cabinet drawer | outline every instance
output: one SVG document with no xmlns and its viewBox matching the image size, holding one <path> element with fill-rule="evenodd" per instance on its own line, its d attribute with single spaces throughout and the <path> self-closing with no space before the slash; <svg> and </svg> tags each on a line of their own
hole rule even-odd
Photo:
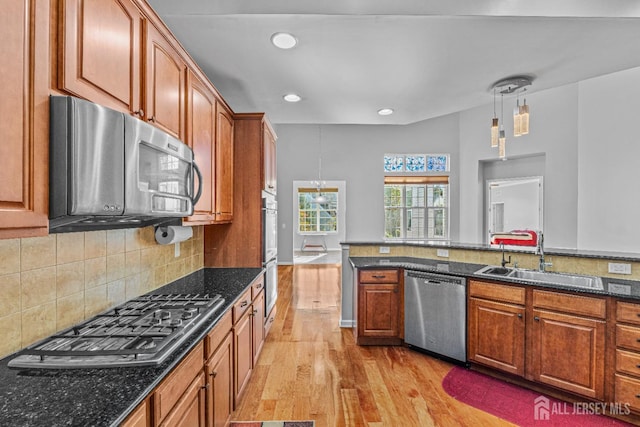
<svg viewBox="0 0 640 427">
<path fill-rule="evenodd" d="M 469 296 L 505 302 L 508 302 L 521 305 L 525 305 L 525 289 L 521 287 L 497 284 L 493 283 L 479 282 L 474 280 L 470 280 L 469 285 Z"/>
<path fill-rule="evenodd" d="M 264 288 L 264 283 L 265 283 L 264 279 L 264 275 L 263 275 L 252 284 L 252 300 L 256 298 L 260 292 L 262 292 Z"/>
<path fill-rule="evenodd" d="M 385 270 L 361 270 L 359 273 L 359 279 L 360 283 L 399 283 L 399 269 L 387 269 Z"/>
<path fill-rule="evenodd" d="M 252 296 L 252 289 L 250 288 L 240 297 L 233 307 L 233 324 L 237 323 L 242 316 L 250 307 L 252 299 L 251 294 Z"/>
<path fill-rule="evenodd" d="M 201 341 L 185 358 L 169 375 L 157 388 L 153 396 L 154 419 L 158 422 L 162 420 L 168 415 L 198 374 L 202 371 L 204 363 L 203 343 Z"/>
<path fill-rule="evenodd" d="M 211 332 L 205 337 L 205 359 L 209 359 L 214 352 L 225 337 L 230 331 L 232 327 L 232 313 L 229 309 L 218 322 Z"/>
<path fill-rule="evenodd" d="M 624 404 L 628 403 L 633 411 L 640 411 L 640 380 L 617 374 L 615 376 L 615 401 Z"/>
<path fill-rule="evenodd" d="M 619 321 L 631 323 L 640 325 L 640 304 L 636 304 L 623 302 L 617 302 L 616 311 L 616 319 Z"/>
<path fill-rule="evenodd" d="M 565 313 L 570 313 L 603 319 L 606 317 L 606 301 L 603 299 L 562 293 L 551 291 L 533 290 L 533 307 L 559 311 Z"/>
<path fill-rule="evenodd" d="M 616 346 L 638 351 L 640 351 L 640 328 L 633 327 L 624 325 L 616 325 Z"/>
<path fill-rule="evenodd" d="M 617 349 L 616 352 L 616 370 L 619 372 L 626 373 L 631 375 L 640 376 L 640 354 Z"/>
</svg>

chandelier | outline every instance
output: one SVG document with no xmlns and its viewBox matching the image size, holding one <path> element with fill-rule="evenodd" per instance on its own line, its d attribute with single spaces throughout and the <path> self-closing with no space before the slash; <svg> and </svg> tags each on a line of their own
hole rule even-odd
<svg viewBox="0 0 640 427">
<path fill-rule="evenodd" d="M 496 82 L 492 87 L 494 102 L 494 112 L 491 124 L 491 147 L 498 147 L 499 158 L 506 159 L 506 137 L 504 129 L 504 96 L 516 94 L 516 105 L 513 111 L 514 125 L 514 137 L 529 134 L 529 106 L 524 97 L 522 105 L 520 103 L 520 95 L 526 91 L 528 86 L 532 85 L 532 78 L 527 76 L 514 76 Z M 496 95 L 500 93 L 501 103 L 501 116 L 499 120 L 496 114 Z"/>
</svg>

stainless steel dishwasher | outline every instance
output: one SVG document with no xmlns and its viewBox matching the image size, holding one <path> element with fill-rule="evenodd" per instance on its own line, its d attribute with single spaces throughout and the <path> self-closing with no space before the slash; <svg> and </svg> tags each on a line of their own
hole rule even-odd
<svg viewBox="0 0 640 427">
<path fill-rule="evenodd" d="M 458 361 L 466 363 L 466 282 L 463 278 L 433 273 L 405 270 L 405 343 L 417 348 Z"/>
</svg>

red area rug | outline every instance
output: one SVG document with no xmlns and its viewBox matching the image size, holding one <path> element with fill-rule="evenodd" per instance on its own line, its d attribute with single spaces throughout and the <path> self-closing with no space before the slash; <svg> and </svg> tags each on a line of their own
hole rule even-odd
<svg viewBox="0 0 640 427">
<path fill-rule="evenodd" d="M 483 374 L 456 366 L 447 375 L 443 380 L 442 386 L 446 392 L 457 400 L 522 427 L 534 426 L 539 427 L 561 427 L 578 426 L 583 427 L 630 426 L 632 425 L 601 414 L 626 414 L 629 408 L 623 403 L 605 403 L 597 405 L 589 401 L 570 403 L 559 400 Z"/>
<path fill-rule="evenodd" d="M 315 421 L 232 421 L 228 427 L 315 427 Z"/>
</svg>

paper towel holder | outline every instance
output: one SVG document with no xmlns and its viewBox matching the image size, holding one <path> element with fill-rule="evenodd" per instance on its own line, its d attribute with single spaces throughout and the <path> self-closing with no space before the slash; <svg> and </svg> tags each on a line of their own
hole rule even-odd
<svg viewBox="0 0 640 427">
<path fill-rule="evenodd" d="M 154 231 L 155 239 L 157 243 L 163 245 L 176 243 L 177 244 L 181 242 L 189 239 L 193 236 L 191 227 L 177 226 L 156 226 Z M 172 240 L 168 241 L 165 239 L 170 236 L 172 234 L 174 235 L 169 238 Z"/>
</svg>

